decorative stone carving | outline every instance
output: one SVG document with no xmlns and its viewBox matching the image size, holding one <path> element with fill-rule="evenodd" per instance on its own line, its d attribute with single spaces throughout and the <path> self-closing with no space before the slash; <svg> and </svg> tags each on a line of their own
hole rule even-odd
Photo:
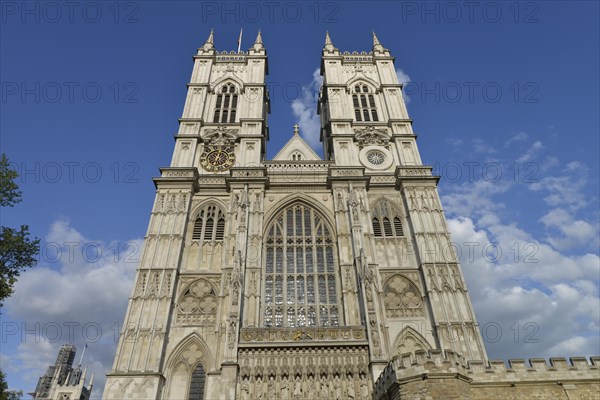
<svg viewBox="0 0 600 400">
<path fill-rule="evenodd" d="M 214 288 L 211 283 L 204 279 L 198 279 L 185 288 L 179 298 L 178 304 L 177 323 L 214 323 L 216 310 L 218 305 L 218 299 Z"/>
<path fill-rule="evenodd" d="M 398 274 L 389 279 L 384 286 L 384 302 L 386 310 L 386 315 L 393 318 L 414 317 L 420 317 L 424 316 L 423 304 L 421 296 L 419 291 L 415 284 L 405 277 Z"/>
<path fill-rule="evenodd" d="M 389 143 L 390 137 L 385 129 L 378 129 L 373 126 L 367 126 L 367 127 L 360 129 L 355 130 L 355 139 L 358 143 L 360 148 L 369 145 L 376 145 L 385 146 Z"/>
<path fill-rule="evenodd" d="M 237 138 L 237 129 L 232 129 L 228 128 L 224 125 L 220 125 L 215 129 L 207 129 L 204 134 L 203 139 L 206 145 L 211 146 L 232 146 Z"/>
</svg>

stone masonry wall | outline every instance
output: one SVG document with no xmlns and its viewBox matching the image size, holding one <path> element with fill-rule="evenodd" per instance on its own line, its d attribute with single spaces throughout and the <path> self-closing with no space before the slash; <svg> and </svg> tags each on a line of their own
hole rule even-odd
<svg viewBox="0 0 600 400">
<path fill-rule="evenodd" d="M 590 364 L 585 357 L 571 357 L 568 362 L 565 358 L 551 358 L 548 363 L 543 359 L 530 359 L 528 364 L 525 360 L 509 360 L 509 367 L 502 361 L 491 361 L 487 363 L 480 361 L 467 361 L 460 355 L 451 351 L 430 350 L 404 354 L 392 360 L 377 380 L 375 384 L 373 400 L 432 400 L 436 399 L 453 400 L 489 400 L 493 399 L 514 400 L 526 399 L 531 400 L 596 400 L 600 398 L 600 357 L 591 357 Z"/>
</svg>

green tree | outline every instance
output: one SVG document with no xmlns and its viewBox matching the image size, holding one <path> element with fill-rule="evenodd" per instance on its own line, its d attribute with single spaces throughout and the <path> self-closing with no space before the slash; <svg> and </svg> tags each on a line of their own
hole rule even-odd
<svg viewBox="0 0 600 400">
<path fill-rule="evenodd" d="M 22 399 L 23 393 L 22 391 L 8 390 L 8 385 L 5 379 L 5 376 L 1 369 L 0 372 L 0 400 L 18 400 Z"/>
<path fill-rule="evenodd" d="M 36 257 L 39 251 L 39 238 L 30 238 L 28 225 L 21 225 L 20 229 L 14 229 L 9 227 L 1 226 L 0 231 L 0 308 L 3 304 L 3 301 L 13 293 L 13 286 L 22 271 L 36 265 L 37 261 Z M 15 181 L 18 176 L 18 172 L 11 168 L 8 158 L 5 154 L 2 154 L 0 160 L 0 207 L 12 207 L 16 204 L 22 201 L 21 192 Z"/>
</svg>

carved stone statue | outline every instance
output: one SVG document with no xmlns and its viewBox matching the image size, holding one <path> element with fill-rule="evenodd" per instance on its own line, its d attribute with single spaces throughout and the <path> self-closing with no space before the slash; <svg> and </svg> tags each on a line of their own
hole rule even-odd
<svg viewBox="0 0 600 400">
<path fill-rule="evenodd" d="M 369 392 L 368 387 L 365 381 L 363 380 L 362 382 L 361 380 L 360 391 L 361 400 L 368 399 Z"/>
<path fill-rule="evenodd" d="M 243 382 L 242 383 L 240 392 L 241 398 L 243 400 L 249 400 L 250 398 L 250 392 L 249 387 L 248 378 L 244 378 Z"/>
<path fill-rule="evenodd" d="M 275 377 L 271 376 L 270 375 L 267 387 L 267 395 L 269 400 L 277 398 L 276 397 L 276 390 L 274 378 Z"/>
<path fill-rule="evenodd" d="M 354 400 L 355 398 L 355 391 L 354 382 L 351 375 L 349 375 L 348 378 L 347 388 L 346 391 L 346 395 L 349 400 Z"/>
<path fill-rule="evenodd" d="M 262 377 L 259 376 L 256 381 L 255 384 L 255 396 L 256 400 L 263 400 L 263 384 Z"/>
<path fill-rule="evenodd" d="M 307 398 L 310 399 L 316 399 L 317 397 L 317 392 L 316 383 L 313 376 L 311 375 L 307 383 Z"/>
<path fill-rule="evenodd" d="M 342 398 L 342 392 L 340 380 L 338 375 L 336 377 L 333 384 L 334 388 L 335 400 L 341 400 Z"/>
<path fill-rule="evenodd" d="M 299 376 L 297 376 L 295 381 L 294 390 L 294 399 L 301 399 L 302 397 L 302 384 L 301 380 Z"/>
<path fill-rule="evenodd" d="M 281 382 L 280 386 L 281 400 L 289 400 L 289 385 L 288 378 L 286 377 L 284 377 Z"/>
<path fill-rule="evenodd" d="M 320 389 L 320 396 L 322 400 L 330 400 L 329 395 L 329 389 L 327 381 L 325 377 L 324 376 L 321 378 Z"/>
</svg>

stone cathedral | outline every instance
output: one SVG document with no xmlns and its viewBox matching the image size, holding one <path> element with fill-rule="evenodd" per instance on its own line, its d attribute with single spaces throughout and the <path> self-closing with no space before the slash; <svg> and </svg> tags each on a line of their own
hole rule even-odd
<svg viewBox="0 0 600 400">
<path fill-rule="evenodd" d="M 271 161 L 266 159 L 270 105 L 266 81 L 268 62 L 260 31 L 249 51 L 216 51 L 212 32 L 196 55 L 170 167 L 160 168 L 161 176 L 154 179 L 156 194 L 146 238 L 112 370 L 107 376 L 104 399 L 227 400 L 466 398 L 495 398 L 489 394 L 478 397 L 470 387 L 488 376 L 490 367 L 459 263 L 455 256 L 436 186 L 439 179 L 422 163 L 391 55 L 374 34 L 372 52 L 340 52 L 327 33 L 321 60 L 322 86 L 318 100 L 324 160 L 302 140 L 297 125 L 287 143 Z M 505 379 L 512 369 L 497 367 L 491 381 Z M 598 370 L 585 360 L 578 365 L 585 374 Z M 433 382 L 439 382 L 440 397 L 434 396 Z M 425 373 L 438 378 L 425 380 Z"/>
</svg>

